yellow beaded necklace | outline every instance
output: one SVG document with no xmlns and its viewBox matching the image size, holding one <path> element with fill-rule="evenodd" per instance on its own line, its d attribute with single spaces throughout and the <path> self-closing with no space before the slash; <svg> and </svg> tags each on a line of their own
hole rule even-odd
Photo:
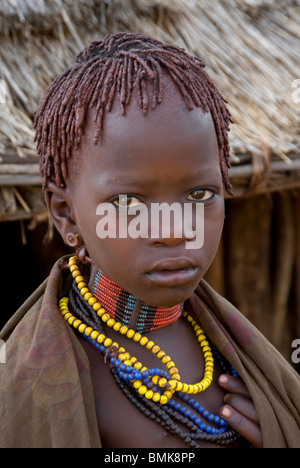
<svg viewBox="0 0 300 468">
<path fill-rule="evenodd" d="M 211 349 L 202 329 L 188 313 L 184 311 L 183 315 L 193 327 L 204 355 L 205 365 L 203 380 L 195 384 L 182 383 L 176 366 L 172 359 L 158 346 L 151 340 L 132 329 L 131 329 L 112 318 L 110 316 L 88 289 L 77 263 L 78 260 L 75 256 L 70 258 L 69 263 L 70 270 L 80 292 L 84 299 L 93 309 L 105 324 L 109 327 L 149 350 L 165 365 L 169 373 L 170 379 L 162 378 L 156 375 L 151 377 L 151 381 L 156 385 L 164 389 L 163 393 L 151 391 L 140 379 L 134 380 L 133 385 L 136 390 L 147 399 L 164 405 L 170 400 L 176 391 L 189 394 L 197 394 L 207 389 L 212 383 L 214 371 L 214 360 Z M 137 358 L 132 356 L 121 346 L 103 333 L 93 329 L 74 316 L 69 310 L 68 304 L 69 300 L 66 296 L 59 301 L 59 308 L 66 321 L 83 335 L 108 349 L 112 346 L 118 350 L 118 360 L 137 371 L 143 372 L 148 370 Z"/>
</svg>

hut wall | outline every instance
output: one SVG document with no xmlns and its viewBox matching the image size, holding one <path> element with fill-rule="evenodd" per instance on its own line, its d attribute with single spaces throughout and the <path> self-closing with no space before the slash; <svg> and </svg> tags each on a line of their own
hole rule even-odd
<svg viewBox="0 0 300 468">
<path fill-rule="evenodd" d="M 244 199 L 234 199 L 226 202 L 226 219 L 221 248 L 211 268 L 206 276 L 207 281 L 220 293 L 233 303 L 279 350 L 291 363 L 292 345 L 293 339 L 300 339 L 300 190 L 291 190 L 268 194 L 259 195 Z"/>
</svg>

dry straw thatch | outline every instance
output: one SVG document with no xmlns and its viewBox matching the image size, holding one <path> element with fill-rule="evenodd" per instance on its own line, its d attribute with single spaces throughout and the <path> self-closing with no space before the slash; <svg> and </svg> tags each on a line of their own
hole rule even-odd
<svg viewBox="0 0 300 468">
<path fill-rule="evenodd" d="M 202 57 L 207 64 L 208 70 L 229 102 L 235 122 L 231 135 L 233 169 L 232 178 L 238 195 L 248 189 L 271 190 L 280 188 L 280 182 L 285 186 L 299 186 L 300 104 L 293 100 L 293 82 L 300 78 L 299 49 L 300 0 L 70 0 L 0 0 L 0 73 L 6 85 L 6 104 L 0 104 L 0 155 L 4 164 L 19 163 L 19 178 L 0 164 L 0 186 L 21 185 L 35 185 L 39 183 L 37 164 L 25 167 L 29 157 L 31 164 L 35 162 L 36 153 L 33 138 L 32 120 L 37 104 L 45 89 L 57 74 L 72 63 L 75 55 L 92 40 L 100 39 L 107 33 L 125 31 L 144 32 L 170 43 L 175 43 Z M 271 171 L 273 160 L 275 165 Z"/>
</svg>

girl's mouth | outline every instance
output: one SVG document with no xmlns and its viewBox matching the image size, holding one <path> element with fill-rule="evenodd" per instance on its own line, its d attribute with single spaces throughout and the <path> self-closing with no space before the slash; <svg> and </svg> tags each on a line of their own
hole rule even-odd
<svg viewBox="0 0 300 468">
<path fill-rule="evenodd" d="M 196 274 L 198 269 L 195 267 L 184 267 L 186 268 L 173 269 L 155 270 L 148 273 L 147 274 L 151 281 L 157 285 L 166 286 L 170 286 L 183 285 L 190 282 L 195 279 Z"/>
</svg>

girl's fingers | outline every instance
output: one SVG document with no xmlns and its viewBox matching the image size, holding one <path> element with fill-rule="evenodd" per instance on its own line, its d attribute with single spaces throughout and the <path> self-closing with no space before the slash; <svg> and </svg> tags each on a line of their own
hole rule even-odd
<svg viewBox="0 0 300 468">
<path fill-rule="evenodd" d="M 224 374 L 222 374 L 219 378 L 218 382 L 221 387 L 229 393 L 237 394 L 242 395 L 246 397 L 251 399 L 251 397 L 248 390 L 246 386 L 241 379 Z"/>
<path fill-rule="evenodd" d="M 220 412 L 220 416 L 225 419 L 228 424 L 239 434 L 245 439 L 251 443 L 255 448 L 262 448 L 263 444 L 261 431 L 259 425 L 250 420 L 230 406 L 226 405 L 221 408 Z"/>
<path fill-rule="evenodd" d="M 231 407 L 251 421 L 258 425 L 259 425 L 259 421 L 258 417 L 257 412 L 253 403 L 249 398 L 240 395 L 232 394 L 226 394 L 224 400 L 226 404 L 227 405 Z"/>
</svg>

